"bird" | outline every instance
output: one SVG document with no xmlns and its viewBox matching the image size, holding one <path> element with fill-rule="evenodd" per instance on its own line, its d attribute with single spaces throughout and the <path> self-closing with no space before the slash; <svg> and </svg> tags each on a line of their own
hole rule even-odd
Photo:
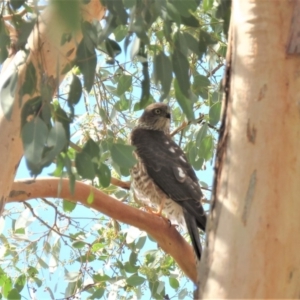
<svg viewBox="0 0 300 300">
<path fill-rule="evenodd" d="M 206 215 L 201 202 L 203 195 L 196 174 L 183 151 L 173 140 L 170 134 L 170 125 L 171 115 L 169 106 L 163 103 L 153 103 L 146 107 L 130 135 L 130 142 L 135 148 L 134 152 L 137 159 L 137 162 L 131 170 L 132 183 L 131 183 L 135 196 L 142 202 L 158 209 L 157 214 L 160 215 L 164 214 L 171 222 L 175 222 L 179 225 L 185 224 L 188 232 L 190 236 L 194 251 L 199 261 L 200 260 L 202 251 L 199 228 L 204 231 L 206 226 Z"/>
</svg>

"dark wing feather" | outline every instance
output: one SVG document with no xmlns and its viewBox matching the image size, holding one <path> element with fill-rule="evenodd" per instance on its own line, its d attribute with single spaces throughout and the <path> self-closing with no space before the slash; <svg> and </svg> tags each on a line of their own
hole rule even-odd
<svg viewBox="0 0 300 300">
<path fill-rule="evenodd" d="M 191 238 L 194 246 L 199 247 L 200 240 L 195 235 L 195 224 L 204 231 L 206 224 L 206 216 L 200 201 L 202 194 L 197 177 L 181 148 L 168 136 L 161 131 L 148 130 L 140 128 L 137 128 L 132 131 L 131 138 L 132 143 L 136 148 L 136 152 L 144 164 L 150 177 L 152 178 L 156 185 L 174 201 L 183 207 L 184 211 L 184 215 Z"/>
</svg>

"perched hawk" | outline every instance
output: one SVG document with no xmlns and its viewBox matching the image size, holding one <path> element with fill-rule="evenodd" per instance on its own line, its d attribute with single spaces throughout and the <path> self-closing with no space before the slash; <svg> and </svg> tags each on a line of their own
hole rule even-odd
<svg viewBox="0 0 300 300">
<path fill-rule="evenodd" d="M 206 216 L 200 201 L 203 196 L 195 173 L 182 150 L 171 138 L 169 134 L 170 120 L 170 112 L 168 106 L 162 103 L 155 103 L 148 106 L 140 118 L 137 125 L 133 130 L 131 134 L 131 144 L 136 147 L 136 154 L 138 162 L 133 168 L 131 172 L 133 189 L 138 199 L 149 205 L 158 207 L 158 213 L 164 212 L 169 219 L 181 225 L 186 224 L 196 254 L 199 260 L 201 256 L 201 246 L 198 228 L 205 230 L 206 222 Z"/>
</svg>

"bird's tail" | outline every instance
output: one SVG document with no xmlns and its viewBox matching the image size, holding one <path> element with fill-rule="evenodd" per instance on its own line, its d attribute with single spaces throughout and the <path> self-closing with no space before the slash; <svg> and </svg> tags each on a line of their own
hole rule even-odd
<svg viewBox="0 0 300 300">
<path fill-rule="evenodd" d="M 202 248 L 200 240 L 200 235 L 198 230 L 197 223 L 195 217 L 191 215 L 183 208 L 183 211 L 184 217 L 189 234 L 191 238 L 192 244 L 196 255 L 198 259 L 199 260 L 200 260 L 202 251 Z"/>
</svg>

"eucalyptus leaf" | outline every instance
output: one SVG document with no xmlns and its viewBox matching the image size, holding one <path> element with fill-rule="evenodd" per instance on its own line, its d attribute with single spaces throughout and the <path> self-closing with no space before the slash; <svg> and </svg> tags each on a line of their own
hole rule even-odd
<svg viewBox="0 0 300 300">
<path fill-rule="evenodd" d="M 63 208 L 64 212 L 71 212 L 75 209 L 77 204 L 76 202 L 72 202 L 64 199 L 63 202 Z"/>
<path fill-rule="evenodd" d="M 212 158 L 213 154 L 214 145 L 212 136 L 210 135 L 208 135 L 202 140 L 199 151 L 199 156 L 203 158 L 207 161 Z"/>
<path fill-rule="evenodd" d="M 16 281 L 14 285 L 14 288 L 19 292 L 21 292 L 22 291 L 24 287 L 26 282 L 26 278 L 25 274 L 23 274 L 19 276 Z"/>
<path fill-rule="evenodd" d="M 111 172 L 109 168 L 106 164 L 102 163 L 101 162 L 99 169 L 97 171 L 97 175 L 98 175 L 101 186 L 105 188 L 109 186 L 110 185 L 111 177 Z"/>
<path fill-rule="evenodd" d="M 70 107 L 74 105 L 78 104 L 82 94 L 82 85 L 80 80 L 77 75 L 72 74 L 72 79 L 70 84 L 70 88 L 68 96 L 67 101 Z"/>
<path fill-rule="evenodd" d="M 45 152 L 45 153 L 42 160 L 42 165 L 46 165 L 54 160 L 55 157 L 63 150 L 67 143 L 66 133 L 63 124 L 60 122 L 55 122 L 49 133 L 47 141 L 47 146 L 49 147 L 49 151 Z"/>
<path fill-rule="evenodd" d="M 146 279 L 145 278 L 140 276 L 136 274 L 133 275 L 126 279 L 127 284 L 133 286 L 138 286 L 144 283 Z"/>
<path fill-rule="evenodd" d="M 76 63 L 78 66 L 80 70 L 83 75 L 84 81 L 84 86 L 88 93 L 89 93 L 92 88 L 94 83 L 95 71 L 97 63 L 96 53 L 94 49 L 89 49 L 88 44 L 88 39 L 84 38 L 83 38 L 79 45 L 77 49 L 76 59 Z"/>
<path fill-rule="evenodd" d="M 186 116 L 187 116 L 188 120 L 192 121 L 196 118 L 194 116 L 193 105 L 192 101 L 183 95 L 179 86 L 177 78 L 176 80 L 175 78 L 174 83 L 175 95 L 177 100 L 179 104 Z"/>
<path fill-rule="evenodd" d="M 178 48 L 175 48 L 173 53 L 172 56 L 172 60 L 173 70 L 175 74 L 178 84 L 182 93 L 185 97 L 189 97 L 190 84 L 189 75 L 189 64 L 187 58 L 181 52 Z"/>
<path fill-rule="evenodd" d="M 203 139 L 207 134 L 208 127 L 207 123 L 204 123 L 199 130 L 196 136 L 196 141 L 199 146 L 200 144 Z"/>
<path fill-rule="evenodd" d="M 214 126 L 215 125 L 220 121 L 221 107 L 221 102 L 218 102 L 214 104 L 210 107 L 209 114 L 209 120 L 210 124 Z"/>
<path fill-rule="evenodd" d="M 133 167 L 133 165 L 137 162 L 133 155 L 134 147 L 129 145 L 119 144 L 115 143 L 114 145 L 113 143 L 110 149 L 110 150 L 113 161 L 120 167 L 129 168 Z"/>
<path fill-rule="evenodd" d="M 160 98 L 160 102 L 161 101 L 167 97 L 169 93 L 171 85 L 172 79 L 172 64 L 170 58 L 166 56 L 164 52 L 161 52 L 155 56 L 154 61 L 154 80 L 156 84 L 161 83 L 161 88 L 163 92 Z"/>
<path fill-rule="evenodd" d="M 37 79 L 36 70 L 32 62 L 31 62 L 27 65 L 26 70 L 25 79 L 19 91 L 20 98 L 27 94 L 31 95 L 35 92 L 37 83 Z"/>
<path fill-rule="evenodd" d="M 87 153 L 83 152 L 79 153 L 76 153 L 75 160 L 75 164 L 78 174 L 84 178 L 87 179 L 93 180 L 96 174 L 95 170 L 94 165 L 91 160 L 91 158 Z"/>
<path fill-rule="evenodd" d="M 118 81 L 117 89 L 117 93 L 120 97 L 122 95 L 127 91 L 128 91 L 132 84 L 132 76 L 123 74 L 124 75 L 121 75 Z"/>
<path fill-rule="evenodd" d="M 42 164 L 42 156 L 47 139 L 48 135 L 48 129 L 46 124 L 42 121 L 40 117 L 35 117 L 33 120 L 25 124 L 22 129 L 21 134 L 22 139 L 23 143 L 24 153 L 26 159 L 27 165 L 32 173 L 36 175 L 40 173 L 42 167 L 41 162 Z"/>
</svg>

